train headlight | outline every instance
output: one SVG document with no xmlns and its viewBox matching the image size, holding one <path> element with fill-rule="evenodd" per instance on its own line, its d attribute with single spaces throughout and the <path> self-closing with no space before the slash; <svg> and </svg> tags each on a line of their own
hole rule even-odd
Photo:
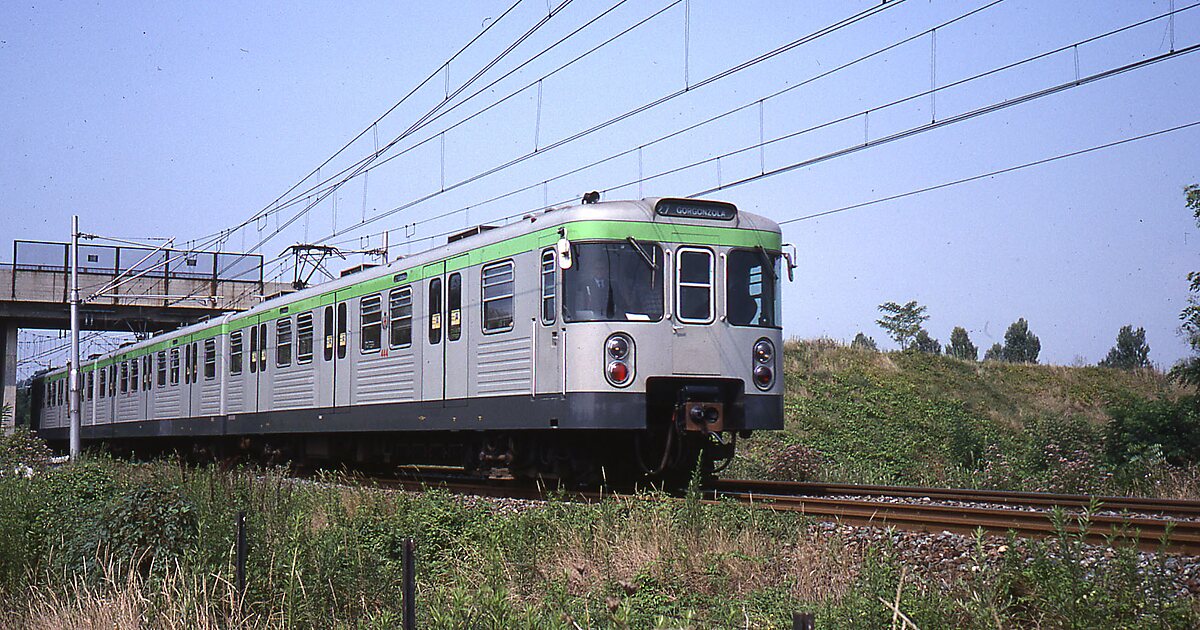
<svg viewBox="0 0 1200 630">
<path fill-rule="evenodd" d="M 615 335 L 608 338 L 606 345 L 606 349 L 608 354 L 612 359 L 621 360 L 627 357 L 629 352 L 629 340 L 623 336 Z"/>
<path fill-rule="evenodd" d="M 604 345 L 605 358 L 604 369 L 606 378 L 613 386 L 622 387 L 631 383 L 634 375 L 634 348 L 632 339 L 624 333 L 616 333 L 608 337 Z"/>
<path fill-rule="evenodd" d="M 629 379 L 630 373 L 629 367 L 626 363 L 619 361 L 613 361 L 608 364 L 606 374 L 610 382 L 615 385 L 622 385 L 627 383 Z"/>
<path fill-rule="evenodd" d="M 761 389 L 769 389 L 773 380 L 773 374 L 772 369 L 766 366 L 760 365 L 754 368 L 754 383 Z"/>
<path fill-rule="evenodd" d="M 764 365 L 770 364 L 774 356 L 774 347 L 768 339 L 763 338 L 757 341 L 753 349 L 754 360 L 758 363 Z"/>
<path fill-rule="evenodd" d="M 773 344 L 768 338 L 760 338 L 754 345 L 752 351 L 752 374 L 755 385 L 761 390 L 767 390 L 772 387 L 774 380 L 774 365 L 775 349 Z"/>
</svg>

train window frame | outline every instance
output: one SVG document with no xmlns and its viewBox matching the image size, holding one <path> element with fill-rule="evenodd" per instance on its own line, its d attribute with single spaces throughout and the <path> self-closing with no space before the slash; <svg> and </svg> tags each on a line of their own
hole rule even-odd
<svg viewBox="0 0 1200 630">
<path fill-rule="evenodd" d="M 382 329 L 383 311 L 381 294 L 378 293 L 361 297 L 359 301 L 360 321 L 360 354 L 372 354 L 380 352 L 382 345 Z"/>
<path fill-rule="evenodd" d="M 481 313 L 481 325 L 483 334 L 498 334 L 511 331 L 515 325 L 515 264 L 511 258 L 483 266 L 480 271 Z M 489 308 L 505 309 L 489 315 Z M 489 289 L 496 290 L 489 296 Z M 500 303 L 495 306 L 490 306 L 494 303 Z M 507 286 L 507 293 L 503 290 Z M 502 322 L 498 326 L 495 322 Z M 493 275 L 489 278 L 490 271 Z"/>
<path fill-rule="evenodd" d="M 143 391 L 151 391 L 154 383 L 154 377 L 153 373 L 154 367 L 154 360 L 152 354 L 143 355 Z"/>
<path fill-rule="evenodd" d="M 119 371 L 119 393 L 123 394 L 127 394 L 129 390 L 129 367 L 127 361 L 121 361 Z"/>
<path fill-rule="evenodd" d="M 313 311 L 308 311 L 296 315 L 296 360 L 297 364 L 307 364 L 312 362 L 314 354 L 314 338 L 315 332 Z"/>
<path fill-rule="evenodd" d="M 129 384 L 130 392 L 135 392 L 139 391 L 140 382 L 139 365 L 139 358 L 135 358 L 129 361 L 130 365 L 130 380 Z"/>
<path fill-rule="evenodd" d="M 178 386 L 180 382 L 180 350 L 177 346 L 170 349 L 170 359 L 169 364 L 170 368 L 169 373 L 171 386 Z"/>
<path fill-rule="evenodd" d="M 193 346 L 189 343 L 184 345 L 184 361 L 183 365 L 184 369 L 183 379 L 185 384 L 191 384 L 192 379 Z"/>
<path fill-rule="evenodd" d="M 673 272 L 670 268 L 672 251 L 662 243 L 655 241 L 590 240 L 572 242 L 573 265 L 561 273 L 559 303 L 563 324 L 604 322 L 645 323 L 660 322 L 670 315 L 670 277 Z M 637 270 L 648 269 L 648 275 L 637 281 L 649 280 L 647 303 L 635 305 L 642 310 L 634 311 L 615 309 L 612 316 L 605 316 L 607 311 L 594 308 L 601 305 L 587 297 L 586 286 L 598 286 L 599 281 L 608 282 L 613 271 L 629 271 L 611 268 L 614 261 L 621 265 L 637 265 Z M 601 253 L 609 265 L 608 274 L 598 274 L 598 268 L 595 264 Z M 627 249 L 615 252 L 627 260 L 614 255 L 613 247 Z M 628 284 L 634 284 L 623 276 L 616 274 Z M 617 304 L 605 304 L 606 309 Z M 648 262 L 642 254 L 649 258 Z"/>
<path fill-rule="evenodd" d="M 166 350 L 157 352 L 156 358 L 157 384 L 160 387 L 165 387 L 167 383 L 167 369 Z"/>
<path fill-rule="evenodd" d="M 97 376 L 99 397 L 102 398 L 107 398 L 107 387 L 108 383 L 107 376 L 107 367 L 101 367 L 96 370 L 100 372 L 98 378 Z"/>
<path fill-rule="evenodd" d="M 258 330 L 259 336 L 259 366 L 260 372 L 265 373 L 268 369 L 267 352 L 268 328 L 268 324 L 264 322 L 259 324 Z"/>
<path fill-rule="evenodd" d="M 292 361 L 292 347 L 293 343 L 292 324 L 292 319 L 288 317 L 275 320 L 275 363 L 276 367 L 287 367 L 291 365 Z"/>
<path fill-rule="evenodd" d="M 87 373 L 86 384 L 86 392 L 85 399 L 89 401 L 92 400 L 94 391 L 95 381 L 95 371 L 93 370 Z"/>
<path fill-rule="evenodd" d="M 704 247 L 683 246 L 676 249 L 675 256 L 675 266 L 674 309 L 677 320 L 682 323 L 693 324 L 710 324 L 715 320 L 716 256 L 712 250 Z M 705 294 L 707 307 L 705 315 L 701 317 L 685 316 L 684 311 L 684 290 L 703 289 Z M 696 255 L 701 255 L 707 259 L 707 281 L 684 280 L 684 269 L 685 259 Z"/>
<path fill-rule="evenodd" d="M 463 278 L 461 272 L 454 272 L 449 275 L 446 286 L 447 318 L 447 327 L 446 336 L 448 342 L 455 342 L 461 339 L 463 326 L 463 310 L 462 306 L 463 286 Z"/>
<path fill-rule="evenodd" d="M 249 329 L 249 335 L 250 339 L 249 348 L 249 369 L 250 373 L 254 374 L 258 372 L 258 344 L 257 325 L 251 325 Z"/>
<path fill-rule="evenodd" d="M 109 397 L 115 397 L 117 394 L 117 371 L 118 367 L 116 362 L 109 365 Z"/>
<path fill-rule="evenodd" d="M 324 361 L 328 362 L 332 360 L 334 355 L 335 335 L 334 330 L 335 325 L 334 320 L 334 308 L 331 304 L 324 307 L 323 322 L 323 351 Z"/>
<path fill-rule="evenodd" d="M 541 308 L 541 324 L 546 325 L 552 325 L 556 323 L 557 317 L 557 274 L 558 268 L 556 252 L 554 248 L 548 248 L 542 251 L 540 260 Z"/>
<path fill-rule="evenodd" d="M 205 380 L 212 380 L 216 378 L 216 359 L 217 355 L 216 348 L 216 338 L 204 339 L 204 367 L 203 374 Z"/>
<path fill-rule="evenodd" d="M 348 308 L 346 302 L 342 302 L 337 305 L 336 321 L 337 331 L 337 338 L 336 342 L 337 350 L 336 355 L 338 359 L 345 359 L 347 355 L 348 343 Z"/>
<path fill-rule="evenodd" d="M 725 261 L 724 267 L 725 321 L 732 326 L 765 329 L 782 329 L 782 288 L 781 277 L 783 257 L 781 253 L 768 251 L 767 254 L 771 259 L 774 279 L 771 283 L 771 290 L 774 294 L 771 315 L 773 322 L 769 324 L 754 323 L 750 321 L 740 324 L 742 318 L 731 316 L 735 297 L 732 289 L 730 272 L 736 263 L 735 258 L 742 256 L 753 256 L 760 261 L 764 250 L 759 250 L 743 248 L 735 248 L 729 250 L 724 257 Z M 760 281 L 764 289 L 769 280 L 764 277 Z M 748 292 L 751 284 L 748 278 L 747 285 Z M 761 288 L 759 298 L 763 295 Z M 748 293 L 748 297 L 756 297 Z M 762 310 L 762 304 L 757 307 Z"/>
<path fill-rule="evenodd" d="M 442 337 L 442 278 L 439 276 L 431 279 L 429 285 L 428 308 L 428 333 L 430 345 L 437 345 L 441 343 Z"/>
<path fill-rule="evenodd" d="M 244 338 L 241 330 L 230 332 L 230 354 L 229 367 L 231 376 L 237 376 L 242 374 L 243 369 L 244 347 Z"/>
<path fill-rule="evenodd" d="M 412 347 L 413 296 L 412 286 L 407 286 L 390 290 L 389 295 L 389 349 L 395 349 Z"/>
</svg>

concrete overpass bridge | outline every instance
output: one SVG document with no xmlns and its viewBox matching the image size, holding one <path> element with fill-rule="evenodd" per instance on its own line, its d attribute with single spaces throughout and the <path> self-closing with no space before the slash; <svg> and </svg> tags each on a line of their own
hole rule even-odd
<svg viewBox="0 0 1200 630">
<path fill-rule="evenodd" d="M 144 248 L 140 247 L 79 244 L 79 281 L 81 298 L 85 300 L 119 278 L 124 282 L 113 290 L 88 301 L 80 307 L 81 330 L 147 333 L 168 330 L 233 310 L 243 310 L 257 305 L 265 295 L 275 294 L 291 285 L 263 282 L 262 255 Z M 14 241 L 12 262 L 0 262 L 0 406 L 7 402 L 15 412 L 18 356 L 17 337 L 19 329 L 69 329 L 70 260 L 68 243 L 33 241 Z M 11 418 L 3 429 L 7 432 L 13 424 Z"/>
</svg>

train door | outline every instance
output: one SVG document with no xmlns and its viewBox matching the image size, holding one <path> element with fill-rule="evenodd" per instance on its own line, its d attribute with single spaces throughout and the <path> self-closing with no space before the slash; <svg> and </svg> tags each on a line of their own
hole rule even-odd
<svg viewBox="0 0 1200 630">
<path fill-rule="evenodd" d="M 269 411 L 273 408 L 271 404 L 272 396 L 272 377 L 274 370 L 271 364 L 274 359 L 273 353 L 269 351 L 274 346 L 268 342 L 270 321 L 260 321 L 257 325 L 250 328 L 251 335 L 254 340 L 253 345 L 257 347 L 257 371 L 255 388 L 257 399 L 257 411 L 262 412 Z"/>
<path fill-rule="evenodd" d="M 445 334 L 444 318 L 445 278 L 445 262 L 424 266 L 422 276 L 425 280 L 426 298 L 424 306 L 425 322 L 423 334 L 419 335 L 422 346 L 422 399 L 426 401 L 440 401 L 444 399 L 445 356 L 444 352 Z"/>
<path fill-rule="evenodd" d="M 675 255 L 674 315 L 678 325 L 673 325 L 673 365 L 675 374 L 716 375 L 720 373 L 719 341 L 715 335 L 716 291 L 716 257 L 710 249 L 698 247 L 679 247 Z"/>
<path fill-rule="evenodd" d="M 547 248 L 541 252 L 539 260 L 539 303 L 538 314 L 532 321 L 535 336 L 534 349 L 534 391 L 536 395 L 562 394 L 565 386 L 562 377 L 562 332 L 558 318 L 558 267 L 557 256 L 554 248 Z"/>
<path fill-rule="evenodd" d="M 467 290 L 467 256 L 463 255 L 446 262 L 447 269 L 459 269 L 445 274 L 443 280 L 445 288 L 445 338 L 443 346 L 443 398 L 450 406 L 466 406 L 470 376 L 470 338 L 473 327 L 467 324 L 467 312 L 464 307 Z"/>
<path fill-rule="evenodd" d="M 357 347 L 357 343 L 353 342 L 351 331 L 358 330 L 350 317 L 353 315 L 348 295 L 338 293 L 334 316 L 335 321 L 333 394 L 335 406 L 347 406 L 352 404 L 353 379 L 352 374 L 352 346 Z"/>
<path fill-rule="evenodd" d="M 315 406 L 319 408 L 329 408 L 334 406 L 335 361 L 334 363 L 336 341 L 335 304 L 330 304 L 322 307 L 314 312 L 314 326 L 316 330 L 315 335 L 318 340 L 319 347 L 315 352 L 314 360 Z"/>
</svg>

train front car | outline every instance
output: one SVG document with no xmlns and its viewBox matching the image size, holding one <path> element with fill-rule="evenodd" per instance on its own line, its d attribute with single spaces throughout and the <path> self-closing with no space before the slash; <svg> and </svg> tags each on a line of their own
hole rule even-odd
<svg viewBox="0 0 1200 630">
<path fill-rule="evenodd" d="M 579 206 L 565 211 L 556 249 L 544 257 L 543 295 L 552 295 L 551 260 L 561 272 L 561 310 L 544 304 L 544 316 L 560 310 L 562 322 L 557 329 L 565 356 L 563 380 L 573 428 L 610 429 L 627 438 L 623 447 L 606 449 L 611 456 L 601 459 L 608 470 L 630 471 L 674 482 L 685 481 L 700 461 L 706 475 L 717 471 L 733 457 L 738 437 L 749 437 L 754 431 L 784 428 L 780 286 L 785 260 L 779 226 L 767 218 L 739 211 L 732 203 L 681 199 L 650 199 Z"/>
</svg>

